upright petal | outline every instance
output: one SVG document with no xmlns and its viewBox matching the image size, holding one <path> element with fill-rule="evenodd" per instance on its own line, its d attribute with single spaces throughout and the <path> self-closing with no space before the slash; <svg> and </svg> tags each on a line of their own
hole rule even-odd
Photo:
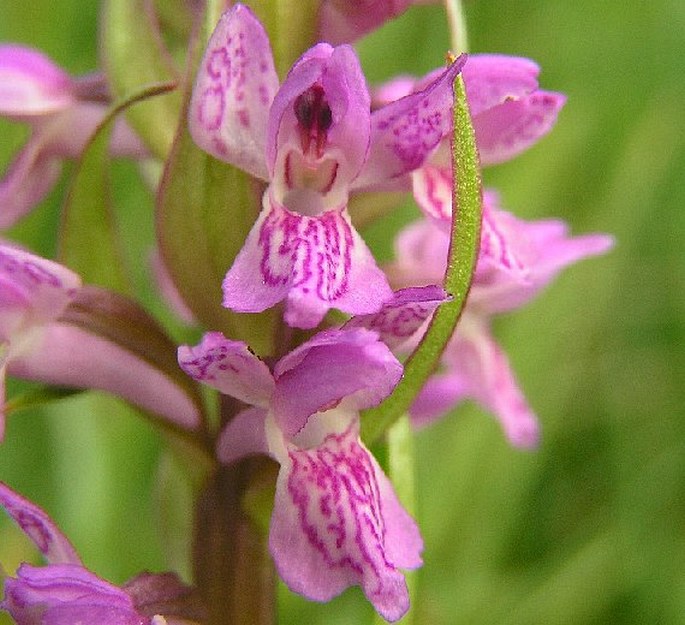
<svg viewBox="0 0 685 625">
<path fill-rule="evenodd" d="M 272 403 L 272 410 L 281 429 L 289 436 L 293 436 L 302 429 L 311 415 L 319 411 L 327 410 L 345 399 L 347 405 L 360 410 L 377 404 L 392 391 L 402 374 L 402 366 L 384 343 L 378 340 L 378 335 L 374 332 L 359 328 L 348 330 L 329 330 L 320 333 L 290 353 L 278 362 L 274 370 L 276 383 Z"/>
<path fill-rule="evenodd" d="M 358 438 L 358 427 L 355 422 L 344 433 L 328 435 L 320 446 L 310 449 L 300 449 L 290 446 L 279 473 L 269 543 L 280 576 L 292 590 L 316 601 L 327 601 L 352 585 L 359 584 L 369 600 L 383 617 L 390 621 L 398 620 L 409 608 L 409 599 L 405 581 L 398 568 L 414 568 L 421 565 L 422 540 L 415 523 L 399 503 L 389 482 L 373 457 Z"/>
<path fill-rule="evenodd" d="M 268 38 L 264 29 L 250 9 L 237 3 L 233 8 L 223 14 L 209 42 L 198 72 L 189 110 L 189 128 L 195 142 L 203 149 L 213 155 L 265 180 L 269 179 L 265 158 L 268 112 L 278 88 L 278 79 Z"/>
<path fill-rule="evenodd" d="M 449 233 L 433 221 L 424 219 L 414 222 L 402 230 L 395 239 L 395 250 L 396 260 L 388 269 L 388 274 L 393 285 L 400 286 L 434 284 L 442 281 L 448 257 Z"/>
<path fill-rule="evenodd" d="M 29 116 L 50 114 L 68 107 L 75 102 L 74 84 L 70 76 L 47 57 L 39 51 L 19 45 L 0 45 L 0 115 L 12 118 L 23 118 Z"/>
<path fill-rule="evenodd" d="M 558 114 L 567 99 L 563 94 L 542 91 L 537 91 L 528 96 L 517 100 L 507 101 L 480 114 L 474 121 L 474 129 L 482 165 L 497 164 L 508 160 L 529 148 L 552 129 L 556 122 Z"/>
<path fill-rule="evenodd" d="M 350 46 L 332 47 L 326 44 L 318 44 L 306 52 L 292 68 L 275 98 L 270 114 L 267 153 L 269 167 L 277 200 L 296 212 L 311 214 L 338 207 L 346 202 L 349 184 L 358 174 L 367 156 L 370 132 L 370 97 L 357 56 Z M 303 190 L 315 191 L 320 197 L 319 207 L 311 208 L 300 207 L 299 192 Z"/>
<path fill-rule="evenodd" d="M 194 347 L 182 346 L 178 348 L 178 358 L 181 368 L 191 377 L 212 387 L 227 395 L 231 396 L 251 405 L 266 406 L 270 400 L 274 386 L 273 378 L 266 364 L 251 352 L 245 343 L 227 339 L 219 332 L 205 333 L 200 344 Z"/>
<path fill-rule="evenodd" d="M 81 561 L 70 542 L 59 529 L 46 512 L 11 489 L 5 484 L 0 481 L 0 504 L 32 541 L 45 557 L 49 563 L 58 564 L 69 564 L 80 565 Z"/>
<path fill-rule="evenodd" d="M 407 96 L 373 112 L 371 119 L 371 147 L 369 157 L 360 175 L 354 182 L 354 188 L 361 189 L 405 174 L 420 167 L 432 153 L 452 126 L 453 82 L 467 59 L 463 54 L 424 89 Z"/>
<path fill-rule="evenodd" d="M 257 312 L 268 308 L 291 294 L 287 319 L 290 325 L 307 328 L 316 326 L 329 308 L 334 307 L 353 314 L 374 313 L 392 294 L 384 274 L 377 266 L 370 252 L 352 225 L 346 210 L 333 210 L 316 217 L 304 216 L 291 212 L 278 204 L 267 191 L 264 197 L 264 208 L 223 282 L 224 306 L 240 312 Z"/>
</svg>

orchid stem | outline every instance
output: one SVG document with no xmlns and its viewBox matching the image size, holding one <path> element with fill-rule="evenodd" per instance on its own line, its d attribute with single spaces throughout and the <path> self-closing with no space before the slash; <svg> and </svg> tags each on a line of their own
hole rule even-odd
<svg viewBox="0 0 685 625">
<path fill-rule="evenodd" d="M 450 42 L 453 54 L 457 56 L 462 53 L 467 52 L 468 48 L 468 38 L 465 17 L 461 0 L 444 0 L 444 4 L 450 32 Z"/>
</svg>

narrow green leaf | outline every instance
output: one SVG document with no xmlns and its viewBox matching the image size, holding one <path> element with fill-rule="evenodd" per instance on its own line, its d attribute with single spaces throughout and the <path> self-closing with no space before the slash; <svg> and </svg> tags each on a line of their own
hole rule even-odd
<svg viewBox="0 0 685 625">
<path fill-rule="evenodd" d="M 404 375 L 392 393 L 378 406 L 364 412 L 362 420 L 362 436 L 367 443 L 376 439 L 408 409 L 426 381 L 437 366 L 443 351 L 453 333 L 466 301 L 477 259 L 480 240 L 481 210 L 482 193 L 477 148 L 462 78 L 458 75 L 454 84 L 454 132 L 452 150 L 453 177 L 454 181 L 452 227 L 448 261 L 443 286 L 453 299 L 438 308 L 422 341 L 405 363 Z"/>
<path fill-rule="evenodd" d="M 129 284 L 123 266 L 123 259 L 118 242 L 110 192 L 108 147 L 112 129 L 112 124 L 105 124 L 96 132 L 84 151 L 76 167 L 66 199 L 61 221 L 58 260 L 79 273 L 85 282 L 107 287 L 120 292 L 128 292 Z"/>
<path fill-rule="evenodd" d="M 150 9 L 151 4 L 141 0 L 106 0 L 103 7 L 101 37 L 104 67 L 116 99 L 124 98 L 150 85 L 163 82 L 178 81 L 179 77 L 172 60 L 165 48 Z M 127 119 L 154 155 L 162 159 L 166 157 L 171 146 L 181 107 L 180 95 L 174 92 L 148 101 L 127 113 Z"/>
<path fill-rule="evenodd" d="M 110 168 L 108 149 L 115 118 L 124 110 L 138 102 L 168 91 L 173 88 L 173 84 L 162 84 L 147 88 L 113 107 L 100 124 L 86 146 L 76 166 L 64 206 L 60 231 L 59 260 L 81 275 L 84 281 L 125 293 L 131 290 L 125 270 L 112 208 L 109 175 Z"/>
</svg>

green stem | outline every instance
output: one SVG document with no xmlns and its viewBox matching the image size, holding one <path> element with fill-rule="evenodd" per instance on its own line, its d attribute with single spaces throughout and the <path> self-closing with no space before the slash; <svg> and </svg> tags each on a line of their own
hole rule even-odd
<svg viewBox="0 0 685 625">
<path fill-rule="evenodd" d="M 403 414 L 408 411 L 414 399 L 437 366 L 443 351 L 453 333 L 466 301 L 477 259 L 480 240 L 481 210 L 481 184 L 477 149 L 462 77 L 457 75 L 454 85 L 454 131 L 452 147 L 452 160 L 454 187 L 452 201 L 453 208 L 451 236 L 447 266 L 444 281 L 444 288 L 452 296 L 452 300 L 440 306 L 436 312 L 422 341 L 405 363 L 404 375 L 392 393 L 379 406 L 364 411 L 361 426 L 362 436 L 367 444 L 378 438 Z"/>
<path fill-rule="evenodd" d="M 207 625 L 273 625 L 276 621 L 275 575 L 266 544 L 266 536 L 243 511 L 243 495 L 254 482 L 273 478 L 273 465 L 265 458 L 250 458 L 226 467 L 220 467 L 210 480 L 198 502 L 196 510 L 193 556 L 194 578 L 207 610 Z"/>
<path fill-rule="evenodd" d="M 461 0 L 444 0 L 444 5 L 450 32 L 450 43 L 453 54 L 458 55 L 468 50 L 468 40 L 466 24 L 463 8 Z"/>
</svg>

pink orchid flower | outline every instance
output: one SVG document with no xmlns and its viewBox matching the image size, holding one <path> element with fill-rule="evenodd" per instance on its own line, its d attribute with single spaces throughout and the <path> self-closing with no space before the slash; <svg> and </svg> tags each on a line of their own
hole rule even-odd
<svg viewBox="0 0 685 625">
<path fill-rule="evenodd" d="M 398 620 L 410 606 L 406 585 L 399 568 L 417 568 L 421 563 L 422 540 L 415 522 L 402 508 L 387 477 L 359 437 L 359 410 L 379 403 L 390 392 L 402 374 L 401 365 L 374 332 L 360 328 L 321 332 L 280 360 L 271 371 L 243 343 L 228 340 L 218 333 L 207 333 L 199 346 L 179 348 L 180 366 L 193 377 L 252 406 L 238 414 L 223 431 L 217 446 L 219 459 L 228 463 L 254 453 L 267 453 L 280 463 L 269 543 L 279 575 L 292 590 L 316 601 L 328 601 L 351 585 L 359 584 L 374 607 L 388 621 Z"/>
<path fill-rule="evenodd" d="M 189 128 L 194 139 L 201 148 L 269 183 L 263 197 L 261 213 L 223 282 L 224 306 L 240 312 L 260 312 L 286 298 L 286 322 L 302 329 L 316 326 L 331 306 L 355 315 L 374 312 L 393 295 L 386 278 L 350 221 L 347 206 L 349 192 L 381 186 L 421 166 L 443 137 L 451 122 L 452 83 L 464 60 L 456 61 L 422 90 L 371 114 L 369 93 L 355 53 L 349 45 L 335 47 L 322 43 L 311 48 L 295 63 L 280 88 L 267 36 L 262 26 L 249 9 L 239 3 L 223 15 L 210 40 L 198 74 L 189 113 Z"/>
<path fill-rule="evenodd" d="M 132 353 L 106 339 L 60 319 L 68 307 L 77 297 L 81 284 L 81 277 L 65 267 L 10 245 L 0 243 L 0 441 L 4 435 L 5 374 L 58 385 L 107 390 L 123 397 L 146 410 L 184 428 L 196 427 L 199 423 L 199 410 L 187 396 L 160 371 Z"/>
<path fill-rule="evenodd" d="M 35 566 L 24 563 L 18 569 L 15 577 L 7 577 L 0 609 L 9 613 L 18 625 L 73 625 L 77 623 L 91 623 L 101 625 L 190 625 L 193 621 L 174 618 L 165 619 L 161 614 L 148 613 L 147 606 L 154 604 L 157 609 L 165 603 L 178 606 L 191 591 L 172 574 L 144 574 L 132 580 L 122 589 L 100 578 L 86 568 L 70 542 L 43 510 L 0 482 L 0 504 L 44 556 L 47 562 L 46 566 Z"/>
<path fill-rule="evenodd" d="M 456 332 L 445 350 L 442 361 L 445 370 L 434 375 L 420 393 L 411 410 L 414 423 L 418 425 L 426 424 L 443 415 L 464 399 L 473 399 L 498 418 L 507 437 L 512 444 L 523 447 L 535 446 L 539 437 L 538 421 L 519 387 L 507 357 L 492 335 L 490 326 L 492 316 L 518 308 L 532 299 L 550 283 L 562 269 L 584 258 L 604 253 L 614 244 L 612 237 L 602 234 L 592 234 L 576 237 L 569 236 L 566 224 L 559 220 L 523 221 L 499 209 L 496 193 L 485 192 L 480 253 L 472 286 Z M 423 220 L 409 226 L 398 237 L 396 243 L 397 260 L 390 272 L 397 284 L 418 284 L 438 281 L 444 273 L 449 242 L 448 221 Z"/>
<path fill-rule="evenodd" d="M 16 122 L 27 123 L 31 128 L 31 137 L 9 166 L 0 182 L 0 229 L 8 228 L 46 197 L 57 181 L 61 171 L 61 163 L 65 159 L 78 157 L 92 134 L 107 112 L 109 99 L 104 76 L 96 75 L 73 78 L 40 52 L 23 46 L 6 44 L 0 46 L 0 116 Z M 146 150 L 123 120 L 115 123 L 110 148 L 113 155 L 138 158 L 146 154 Z"/>
<path fill-rule="evenodd" d="M 462 72 L 466 93 L 482 166 L 494 165 L 509 160 L 532 146 L 552 129 L 566 100 L 563 94 L 539 90 L 538 85 L 539 66 L 529 59 L 499 55 L 469 55 Z M 424 165 L 412 173 L 412 182 L 415 199 L 426 214 L 439 219 L 451 217 L 452 175 L 449 133 L 445 135 L 439 147 Z M 379 106 L 407 96 L 435 78 L 436 71 L 419 80 L 405 76 L 397 78 L 375 90 L 374 101 Z"/>
</svg>

